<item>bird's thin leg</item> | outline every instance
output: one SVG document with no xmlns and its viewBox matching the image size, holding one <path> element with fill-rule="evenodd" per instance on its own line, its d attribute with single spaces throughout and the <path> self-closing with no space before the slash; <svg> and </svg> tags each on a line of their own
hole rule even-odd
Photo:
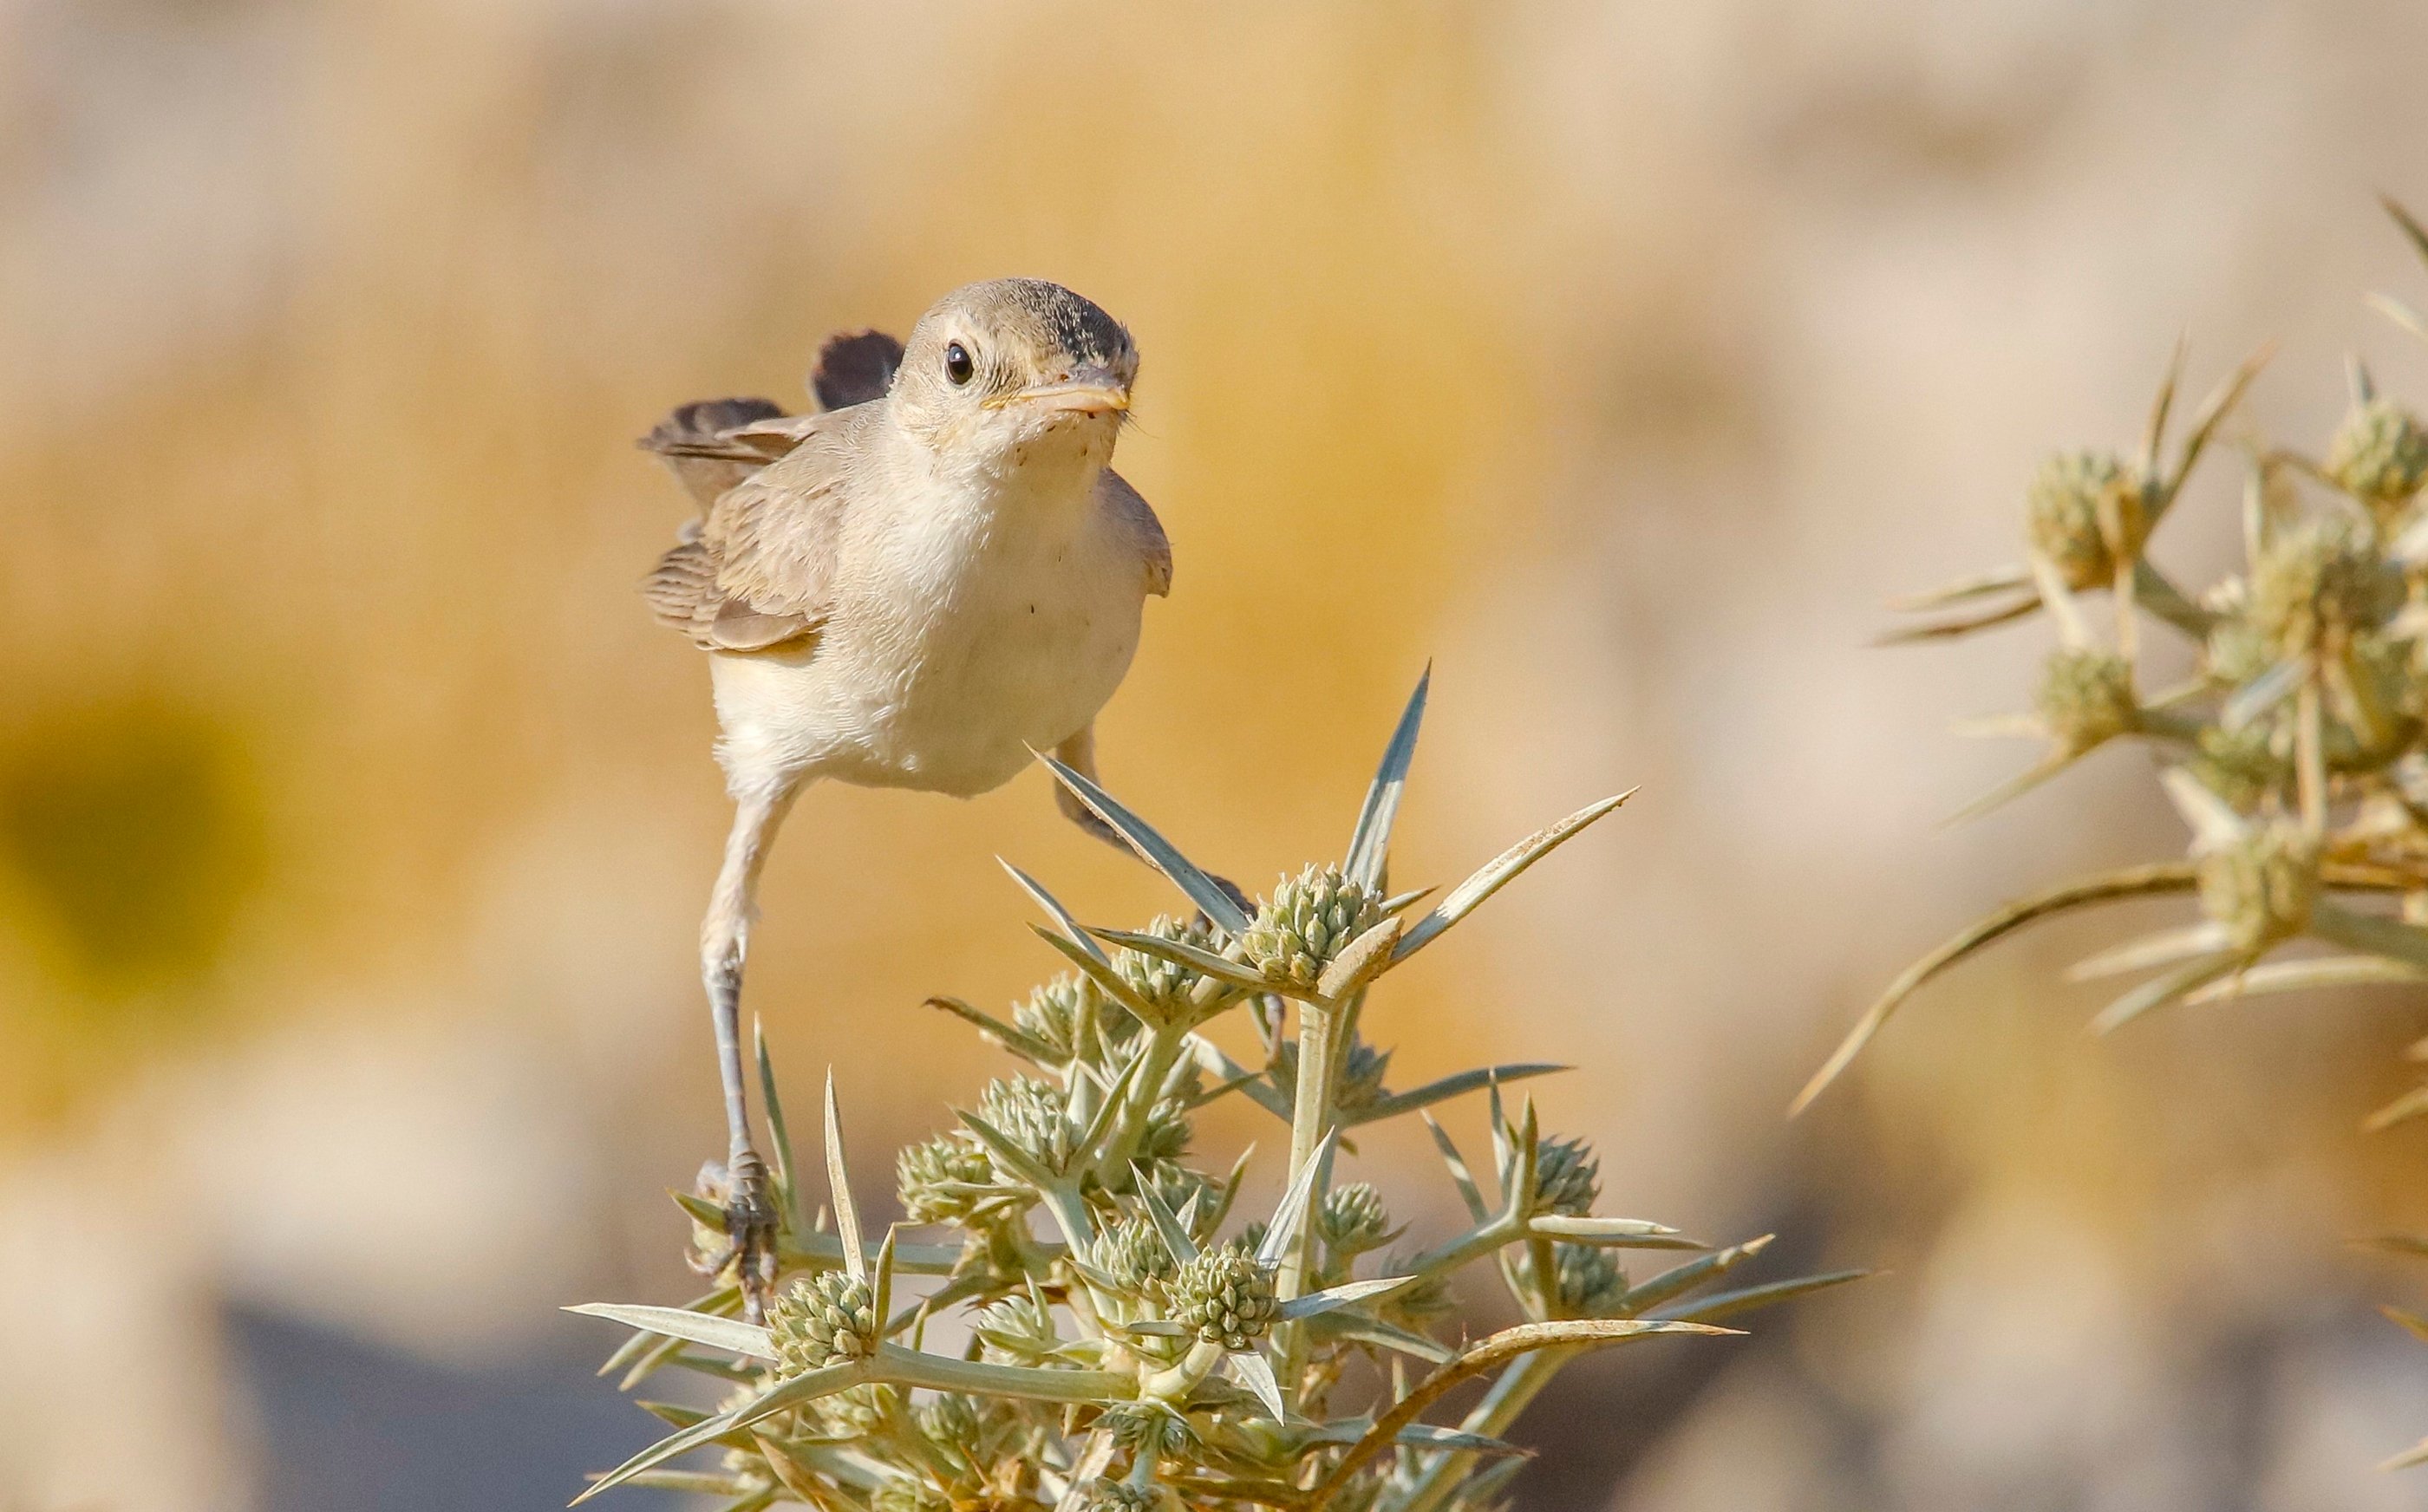
<svg viewBox="0 0 2428 1512">
<path fill-rule="evenodd" d="M 734 1264 L 749 1319 L 760 1322 L 777 1274 L 777 1215 L 770 1197 L 766 1168 L 752 1143 L 740 1029 L 740 998 L 749 928 L 755 913 L 755 894 L 767 847 L 798 790 L 797 781 L 790 778 L 735 787 L 736 814 L 702 930 L 702 974 L 712 1011 L 729 1132 L 725 1213 L 730 1262 Z"/>
<path fill-rule="evenodd" d="M 1114 846 L 1124 854 L 1136 856 L 1133 848 L 1121 833 L 1087 806 L 1067 787 L 1058 782 L 1053 785 L 1058 810 L 1090 835 Z M 1053 751 L 1057 759 L 1078 773 L 1095 781 L 1098 777 L 1094 761 L 1093 723 L 1060 743 Z"/>
<path fill-rule="evenodd" d="M 1108 843 L 1127 856 L 1144 860 L 1119 831 L 1091 810 L 1067 787 L 1058 782 L 1054 790 L 1058 810 L 1090 835 Z M 1057 747 L 1054 753 L 1058 760 L 1091 781 L 1099 780 L 1094 762 L 1092 723 Z M 1208 873 L 1209 878 L 1245 912 L 1252 915 L 1257 911 L 1254 900 L 1227 878 Z"/>
</svg>

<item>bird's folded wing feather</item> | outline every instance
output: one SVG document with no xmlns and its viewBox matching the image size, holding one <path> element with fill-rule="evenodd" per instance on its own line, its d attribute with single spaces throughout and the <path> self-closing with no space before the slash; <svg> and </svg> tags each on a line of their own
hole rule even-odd
<svg viewBox="0 0 2428 1512">
<path fill-rule="evenodd" d="M 749 651 L 794 646 L 816 633 L 827 616 L 845 510 L 846 436 L 858 423 L 849 411 L 813 417 L 800 426 L 799 441 L 790 452 L 715 498 L 694 536 L 667 551 L 643 583 L 644 598 L 660 622 L 687 634 L 704 649 Z"/>
<path fill-rule="evenodd" d="M 659 456 L 700 509 L 706 510 L 718 496 L 791 447 L 790 441 L 771 450 L 768 443 L 738 439 L 764 425 L 784 425 L 788 419 L 775 403 L 756 397 L 698 401 L 675 409 L 636 444 Z"/>
<path fill-rule="evenodd" d="M 1173 579 L 1173 556 L 1170 543 L 1156 514 L 1141 495 L 1109 468 L 1103 474 L 1098 492 L 1103 505 L 1138 545 L 1146 577 L 1146 591 L 1153 596 L 1169 596 Z"/>
</svg>

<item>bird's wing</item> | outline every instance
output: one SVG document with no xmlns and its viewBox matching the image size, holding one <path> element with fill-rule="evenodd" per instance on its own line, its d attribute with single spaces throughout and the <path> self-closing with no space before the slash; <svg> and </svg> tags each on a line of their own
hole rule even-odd
<svg viewBox="0 0 2428 1512">
<path fill-rule="evenodd" d="M 677 408 L 637 443 L 661 457 L 704 513 L 723 494 L 763 466 L 790 452 L 805 436 L 815 416 L 789 416 L 777 403 L 763 398 L 741 397 L 695 402 Z M 823 344 L 808 383 L 821 412 L 832 412 L 884 396 L 904 352 L 900 342 L 885 333 L 862 330 L 834 334 Z"/>
<path fill-rule="evenodd" d="M 809 418 L 794 449 L 716 497 L 694 534 L 666 553 L 643 583 L 644 598 L 660 622 L 688 634 L 701 649 L 748 652 L 796 645 L 817 633 L 828 615 L 847 495 L 845 484 L 852 434 L 869 423 L 872 412 L 858 408 Z"/>
<path fill-rule="evenodd" d="M 1146 591 L 1153 596 L 1169 596 L 1173 570 L 1172 548 L 1156 514 L 1141 495 L 1109 468 L 1104 471 L 1099 486 L 1100 501 L 1116 522 L 1128 533 L 1140 551 L 1146 579 Z"/>
<path fill-rule="evenodd" d="M 678 407 L 636 443 L 658 455 L 703 512 L 717 497 L 790 446 L 774 451 L 739 439 L 739 433 L 786 421 L 783 410 L 772 402 L 762 398 L 732 398 L 696 402 Z"/>
</svg>

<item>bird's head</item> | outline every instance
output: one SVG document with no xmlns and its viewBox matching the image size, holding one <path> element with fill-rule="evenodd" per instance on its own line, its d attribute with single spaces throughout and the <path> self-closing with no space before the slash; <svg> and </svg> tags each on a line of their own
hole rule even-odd
<svg viewBox="0 0 2428 1512">
<path fill-rule="evenodd" d="M 930 446 L 990 468 L 1051 461 L 1103 466 L 1128 410 L 1140 356 L 1128 332 L 1099 306 L 1059 285 L 1034 279 L 1002 279 L 969 285 L 947 295 L 921 318 L 910 336 L 889 398 L 902 425 Z"/>
</svg>

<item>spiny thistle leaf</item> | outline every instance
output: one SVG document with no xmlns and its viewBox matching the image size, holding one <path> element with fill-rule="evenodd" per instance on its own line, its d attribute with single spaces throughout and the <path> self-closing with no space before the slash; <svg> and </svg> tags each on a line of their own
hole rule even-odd
<svg viewBox="0 0 2428 1512">
<path fill-rule="evenodd" d="M 1941 973 L 2017 929 L 2050 916 L 2116 898 L 2190 893 L 2198 888 L 2197 869 L 2190 862 L 2180 862 L 2124 868 L 2084 880 L 2064 884 L 2012 903 L 1971 926 L 1908 968 L 1874 1004 L 1789 1107 L 1790 1117 L 1800 1114 L 1840 1076 L 1908 998 Z"/>
<path fill-rule="evenodd" d="M 1405 960 L 1464 918 L 1490 896 L 1547 854 L 1622 805 L 1635 792 L 1634 788 L 1590 805 L 1518 843 L 1453 889 L 1439 905 L 1407 929 L 1393 952 L 1393 961 Z"/>
<path fill-rule="evenodd" d="M 869 1274 L 857 1208 L 849 1189 L 847 1166 L 839 1118 L 833 1075 L 829 1069 L 825 1095 L 825 1152 L 832 1206 L 845 1265 L 854 1279 L 865 1281 Z"/>
<path fill-rule="evenodd" d="M 1227 935 L 1236 936 L 1245 931 L 1249 920 L 1230 895 L 1141 819 L 1115 800 L 1096 783 L 1051 756 L 1040 757 L 1057 778 L 1091 810 L 1118 831 L 1145 859 L 1176 886 Z"/>
<path fill-rule="evenodd" d="M 1861 1270 L 1844 1270 L 1718 1293 L 1663 1309 L 1655 1317 L 1669 1321 L 1707 1323 L 1764 1307 L 1866 1277 L 1872 1273 Z"/>
<path fill-rule="evenodd" d="M 1357 1109 L 1342 1121 L 1349 1126 L 1407 1114 L 1485 1087 L 1574 1069 L 1564 1064 L 1521 1062 L 1477 1069 L 1454 1074 L 1401 1093 L 1390 1094 Z"/>
<path fill-rule="evenodd" d="M 715 1317 L 679 1308 L 642 1305 L 585 1304 L 566 1307 L 566 1311 L 609 1319 L 647 1332 L 763 1359 L 776 1358 L 767 1328 L 730 1319 Z"/>
<path fill-rule="evenodd" d="M 1389 838 L 1418 743 L 1430 685 L 1431 666 L 1429 663 L 1414 690 L 1394 731 L 1361 809 L 1342 867 L 1349 879 L 1372 891 L 1384 885 Z"/>
<path fill-rule="evenodd" d="M 1020 868 L 998 857 L 998 863 L 1013 879 L 1054 920 L 1067 939 L 1088 952 L 1101 964 L 1109 966 L 1110 962 L 1071 913 L 1039 882 Z"/>
</svg>

